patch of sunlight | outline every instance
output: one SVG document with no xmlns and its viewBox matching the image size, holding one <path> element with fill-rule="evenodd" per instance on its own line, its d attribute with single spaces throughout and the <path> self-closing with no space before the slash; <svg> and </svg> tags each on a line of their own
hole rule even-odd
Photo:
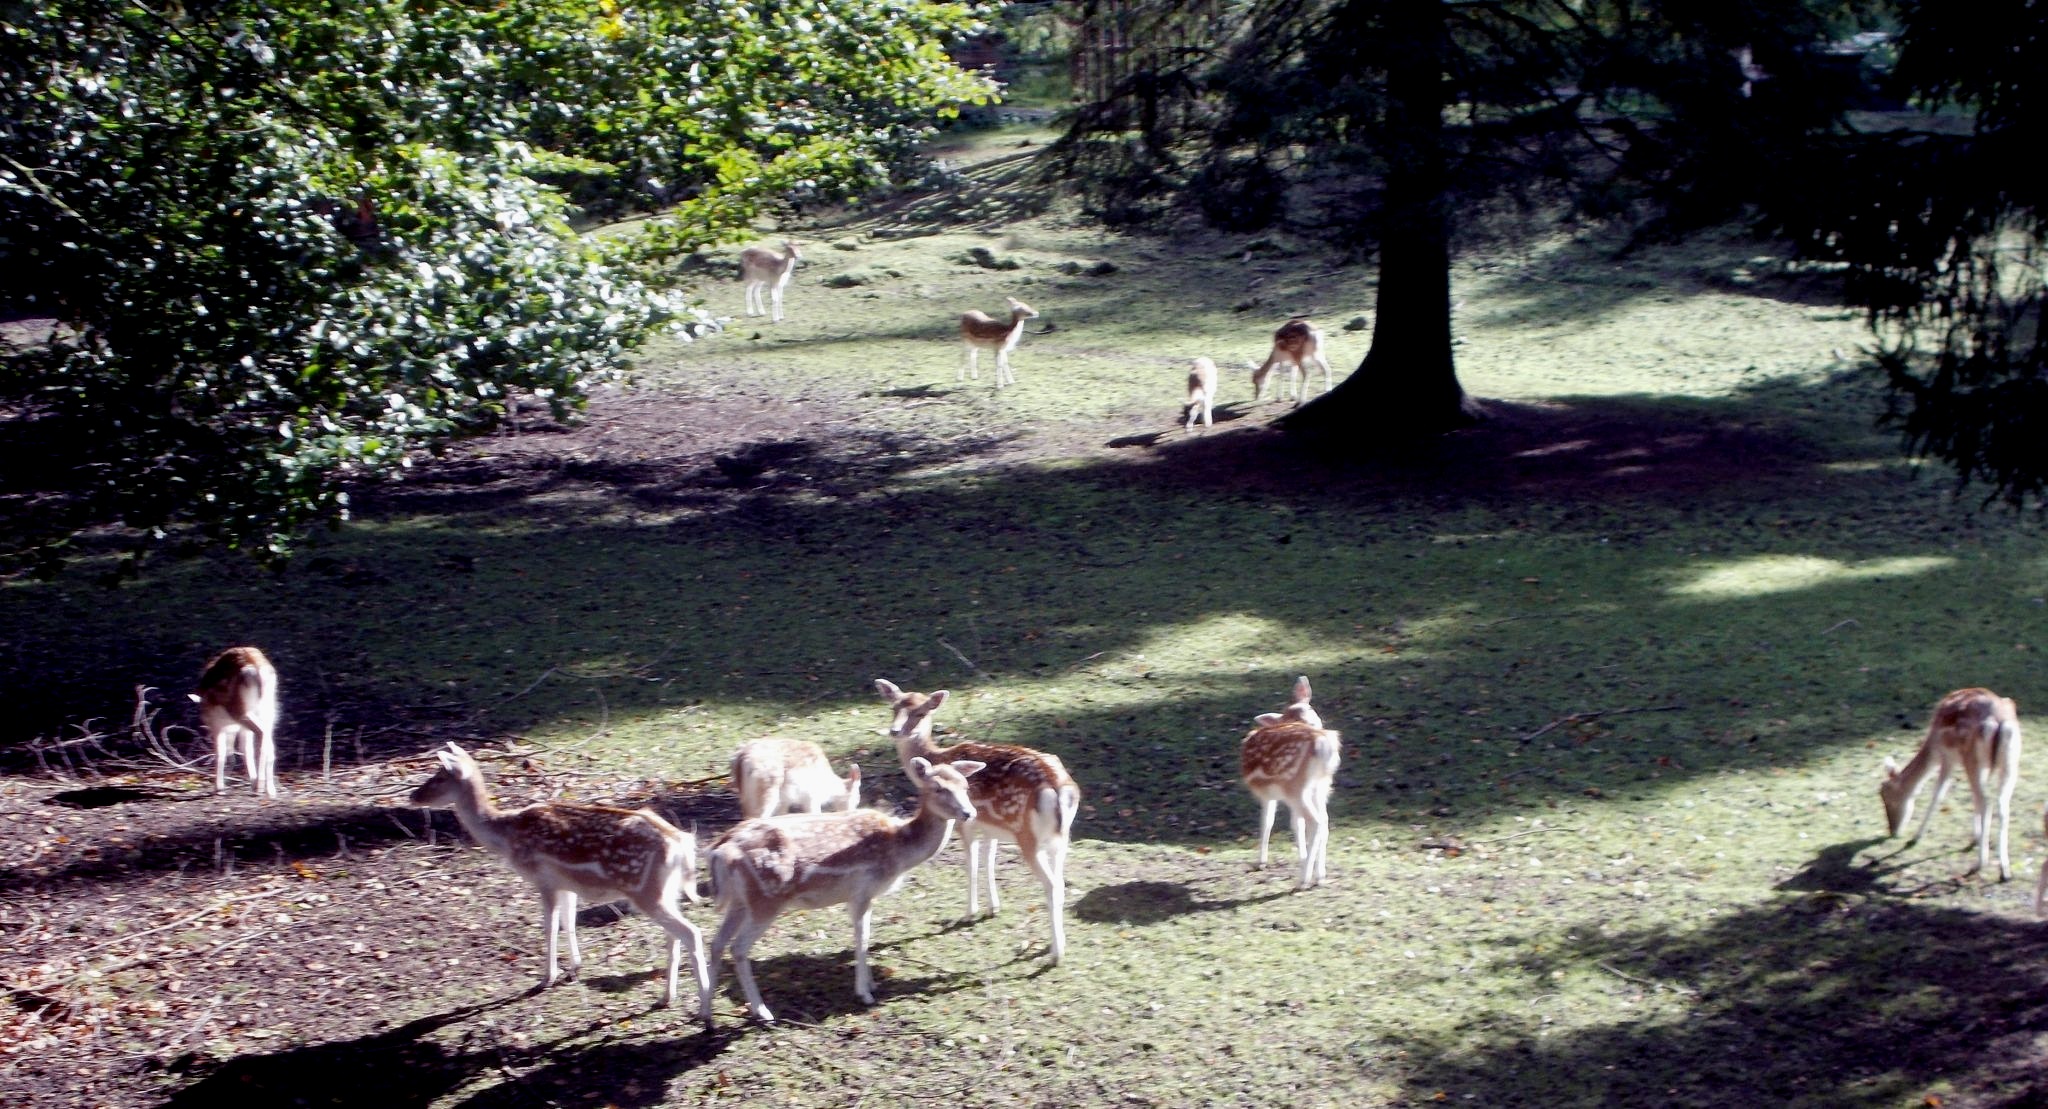
<svg viewBox="0 0 2048 1109">
<path fill-rule="evenodd" d="M 1874 472 L 1903 467 L 1912 465 L 1909 459 L 1867 459 L 1839 461 L 1824 463 L 1820 468 L 1827 471 L 1842 473 Z"/>
<path fill-rule="evenodd" d="M 1852 563 L 1816 556 L 1763 555 L 1709 566 L 1688 581 L 1672 586 L 1670 592 L 1677 597 L 1717 600 L 1791 592 L 1842 582 L 1902 577 L 1929 573 L 1952 565 L 1956 559 L 1943 556 L 1919 556 L 1878 559 Z"/>
</svg>

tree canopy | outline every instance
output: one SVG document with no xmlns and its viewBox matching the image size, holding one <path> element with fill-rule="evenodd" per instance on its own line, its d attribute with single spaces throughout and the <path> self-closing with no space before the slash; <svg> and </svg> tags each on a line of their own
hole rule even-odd
<svg viewBox="0 0 2048 1109">
<path fill-rule="evenodd" d="M 312 520 L 346 515 L 346 480 L 404 464 L 415 451 L 495 425 L 515 389 L 566 407 L 625 367 L 630 352 L 656 328 L 702 326 L 687 304 L 661 289 L 662 263 L 677 252 L 730 238 L 775 204 L 872 186 L 929 121 L 993 90 L 946 59 L 944 42 L 978 26 L 972 4 L 842 0 L 770 5 L 531 0 L 475 5 L 378 0 L 205 0 L 166 6 L 120 0 L 43 0 L 0 5 L 0 311 L 55 319 L 49 341 L 3 352 L 0 415 L 37 423 L 69 480 L 16 497 L 0 559 L 54 564 L 80 529 L 116 520 L 150 539 L 192 535 L 275 556 Z M 564 188 L 666 210 L 637 236 L 597 241 L 573 230 Z"/>
</svg>

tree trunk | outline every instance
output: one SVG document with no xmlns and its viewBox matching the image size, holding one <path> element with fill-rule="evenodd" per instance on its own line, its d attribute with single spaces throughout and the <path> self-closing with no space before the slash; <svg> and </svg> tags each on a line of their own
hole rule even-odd
<svg viewBox="0 0 2048 1109">
<path fill-rule="evenodd" d="M 1362 433 L 1383 442 L 1390 433 L 1408 440 L 1470 425 L 1481 410 L 1467 399 L 1457 379 L 1451 345 L 1449 215 L 1446 209 L 1446 169 L 1442 115 L 1445 105 L 1444 64 L 1448 42 L 1441 0 L 1380 0 L 1388 61 L 1383 142 L 1387 171 L 1380 234 L 1380 274 L 1372 345 L 1358 369 L 1326 394 L 1276 422 L 1287 431 L 1317 434 Z"/>
</svg>

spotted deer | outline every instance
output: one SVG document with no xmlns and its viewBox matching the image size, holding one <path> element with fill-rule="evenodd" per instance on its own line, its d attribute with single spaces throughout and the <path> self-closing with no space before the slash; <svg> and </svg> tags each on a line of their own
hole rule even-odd
<svg viewBox="0 0 2048 1109">
<path fill-rule="evenodd" d="M 1214 363 L 1209 357 L 1198 357 L 1193 360 L 1187 379 L 1185 430 L 1192 431 L 1198 416 L 1205 427 L 1213 427 L 1213 407 L 1217 384 L 1218 372 Z"/>
<path fill-rule="evenodd" d="M 1038 312 L 1015 298 L 1006 298 L 1011 311 L 1008 323 L 992 318 L 978 310 L 970 310 L 961 316 L 959 325 L 968 360 L 961 370 L 960 380 L 966 380 L 970 371 L 975 379 L 979 380 L 978 353 L 984 349 L 995 351 L 995 376 L 997 388 L 1016 381 L 1009 362 L 1009 355 L 1021 339 L 1024 321 L 1038 317 Z"/>
<path fill-rule="evenodd" d="M 1262 400 L 1267 380 L 1276 366 L 1285 365 L 1287 369 L 1286 385 L 1276 385 L 1276 398 L 1284 387 L 1292 393 L 1297 407 L 1305 400 L 1308 364 L 1313 363 L 1321 367 L 1324 380 L 1324 391 L 1328 392 L 1332 385 L 1332 371 L 1323 349 L 1323 332 L 1301 317 L 1297 317 L 1284 324 L 1274 332 L 1272 349 L 1264 362 L 1253 373 L 1252 380 L 1255 391 L 1255 403 Z"/>
<path fill-rule="evenodd" d="M 559 979 L 557 935 L 566 931 L 570 977 L 576 976 L 582 963 L 575 928 L 579 896 L 600 903 L 623 899 L 663 928 L 670 937 L 665 1005 L 676 1004 L 680 963 L 687 945 L 698 989 L 700 1018 L 710 1023 L 710 985 L 701 932 L 680 913 L 678 898 L 696 901 L 696 838 L 649 810 L 556 802 L 536 803 L 510 812 L 497 808 L 487 795 L 481 769 L 467 752 L 452 742 L 434 753 L 441 768 L 410 795 L 413 806 L 454 809 L 460 823 L 485 849 L 502 858 L 540 893 L 546 937 L 546 967 L 542 987 L 554 985 Z"/>
<path fill-rule="evenodd" d="M 1329 824 L 1327 805 L 1341 751 L 1341 734 L 1325 728 L 1310 702 L 1312 692 L 1308 677 L 1300 676 L 1293 686 L 1294 702 L 1280 712 L 1260 714 L 1241 744 L 1242 779 L 1254 797 L 1262 803 L 1259 866 L 1268 865 L 1269 843 L 1278 805 L 1284 802 L 1290 810 L 1294 840 L 1301 869 L 1298 889 L 1311 889 L 1326 879 Z"/>
<path fill-rule="evenodd" d="M 771 322 L 780 322 L 784 317 L 783 306 L 784 290 L 790 281 L 796 264 L 801 258 L 799 243 L 783 240 L 783 253 L 761 247 L 749 247 L 741 252 L 739 261 L 746 315 L 751 317 L 771 313 L 762 303 L 764 290 L 768 293 L 772 303 Z"/>
<path fill-rule="evenodd" d="M 1980 873 L 1988 860 L 1990 791 L 1995 783 L 1999 818 L 1998 859 L 2001 882 L 2010 878 L 2008 850 L 2009 808 L 2019 774 L 2021 735 L 2015 702 L 1981 688 L 1964 688 L 1948 694 L 1936 705 L 1927 734 L 1918 752 L 1902 768 L 1888 755 L 1883 762 L 1884 779 L 1879 787 L 1891 836 L 1911 820 L 1916 793 L 1930 775 L 1937 775 L 1933 796 L 1919 827 L 1908 842 L 1915 842 L 1923 835 L 1951 785 L 1951 772 L 1960 764 L 1973 794 L 1972 834 L 1978 857 L 1969 873 Z"/>
<path fill-rule="evenodd" d="M 941 748 L 932 740 L 933 713 L 948 700 L 948 690 L 927 694 L 905 691 L 885 679 L 875 679 L 876 690 L 892 705 L 893 715 L 889 733 L 906 768 L 918 757 L 937 763 L 971 759 L 988 767 L 970 781 L 975 818 L 962 826 L 969 885 L 969 918 L 979 917 L 980 870 L 984 861 L 991 915 L 1000 909 L 995 877 L 999 844 L 1013 842 L 1044 888 L 1051 931 L 1051 962 L 1056 965 L 1064 955 L 1064 869 L 1081 792 L 1057 757 L 1021 746 L 971 742 Z"/>
<path fill-rule="evenodd" d="M 775 1016 L 763 1002 L 751 969 L 750 950 L 758 939 L 783 911 L 847 904 L 853 922 L 857 995 L 864 1004 L 875 1004 L 868 952 L 873 902 L 897 888 L 906 874 L 941 849 L 952 822 L 970 822 L 977 812 L 969 798 L 968 783 L 982 765 L 967 759 L 937 766 L 922 758 L 913 760 L 907 770 L 920 792 L 916 815 L 905 820 L 866 808 L 844 813 L 797 814 L 746 821 L 727 832 L 709 851 L 709 866 L 718 906 L 724 914 L 710 950 L 714 985 L 719 954 L 730 948 L 734 969 L 753 1017 L 768 1024 Z"/>
<path fill-rule="evenodd" d="M 811 742 L 767 737 L 746 743 L 737 750 L 731 762 L 732 783 L 744 819 L 779 815 L 785 811 L 815 813 L 830 807 L 850 811 L 859 807 L 861 772 L 856 764 L 843 779 L 834 774 L 822 748 Z"/>
<path fill-rule="evenodd" d="M 238 749 L 246 773 L 260 796 L 277 798 L 275 723 L 278 715 L 277 674 L 272 663 L 259 648 L 243 646 L 226 649 L 210 660 L 202 672 L 198 692 L 188 695 L 199 704 L 202 722 L 213 740 L 216 769 L 216 794 L 225 792 L 227 763 L 231 749 Z"/>
</svg>

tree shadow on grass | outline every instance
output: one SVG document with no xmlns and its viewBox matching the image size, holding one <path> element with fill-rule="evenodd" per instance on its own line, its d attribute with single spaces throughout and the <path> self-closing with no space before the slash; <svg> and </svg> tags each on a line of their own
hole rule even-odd
<svg viewBox="0 0 2048 1109">
<path fill-rule="evenodd" d="M 1185 881 L 1142 880 L 1094 888 L 1073 904 L 1075 917 L 1089 922 L 1140 925 L 1157 924 L 1185 914 L 1229 910 L 1282 899 L 1293 895 L 1295 891 L 1289 890 L 1230 898 L 1210 898 L 1197 896 L 1192 884 Z"/>
<path fill-rule="evenodd" d="M 1621 1105 L 1900 1104 L 1938 1088 L 1948 1104 L 2039 1104 L 2048 1094 L 2041 1040 L 2048 1031 L 2048 926 L 1887 897 L 1872 900 L 1775 902 L 1727 916 L 1700 930 L 1653 928 L 1576 941 L 1553 953 L 1515 960 L 1530 981 L 1549 983 L 1553 974 L 1591 974 L 1627 1004 L 1647 1004 L 1644 1019 L 1581 1027 L 1546 1023 L 1545 1001 L 1536 998 L 1520 1020 L 1495 1015 L 1439 1034 L 1400 1037 L 1416 1062 L 1406 1080 L 1413 1097 L 1490 1105 Z M 1838 857 L 1824 851 L 1815 872 L 1826 875 Z M 1673 993 L 1686 999 L 1672 1012 Z"/>
</svg>

